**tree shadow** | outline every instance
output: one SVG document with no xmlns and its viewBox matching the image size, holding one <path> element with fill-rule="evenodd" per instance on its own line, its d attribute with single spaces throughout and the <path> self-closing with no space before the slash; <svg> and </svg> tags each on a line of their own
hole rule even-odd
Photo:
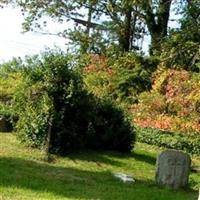
<svg viewBox="0 0 200 200">
<path fill-rule="evenodd" d="M 104 165 L 103 164 L 115 166 L 120 167 L 124 164 L 118 160 L 114 159 L 117 158 L 119 158 L 118 153 L 109 151 L 98 151 L 90 150 L 86 150 L 81 152 L 75 153 L 71 153 L 66 156 L 71 159 L 73 162 L 77 164 L 80 160 L 89 162 L 93 162 L 97 164 L 96 165 L 100 167 Z"/>
<path fill-rule="evenodd" d="M 147 163 L 151 165 L 155 165 L 156 163 L 156 158 L 152 156 L 148 155 L 147 155 L 140 153 L 133 152 L 132 154 L 133 158 L 139 161 Z"/>
<path fill-rule="evenodd" d="M 130 194 L 133 192 L 131 188 L 132 185 L 125 185 L 114 177 L 111 172 L 105 171 L 100 172 L 94 171 L 81 170 L 74 168 L 67 168 L 56 166 L 46 163 L 40 163 L 32 161 L 16 158 L 8 157 L 0 158 L 0 185 L 4 187 L 11 188 L 9 187 L 28 189 L 38 192 L 51 193 L 62 197 L 80 199 L 101 199 L 110 200 L 109 191 L 115 196 L 115 188 L 117 193 L 118 189 L 123 189 L 127 190 Z"/>
<path fill-rule="evenodd" d="M 167 193 L 168 196 L 170 193 L 162 189 L 162 190 L 155 186 L 154 186 L 153 182 L 146 182 L 142 180 L 136 180 L 136 183 L 130 184 L 125 184 L 114 177 L 112 173 L 108 171 L 98 171 L 82 170 L 74 168 L 69 167 L 67 168 L 58 166 L 51 164 L 26 160 L 18 158 L 6 157 L 0 157 L 0 186 L 8 188 L 16 188 L 29 189 L 35 192 L 42 193 L 50 193 L 57 196 L 61 198 L 86 199 L 98 199 L 107 200 L 116 199 L 122 200 L 126 199 L 129 200 L 136 199 L 134 200 L 145 199 L 152 200 L 156 199 L 152 196 L 152 192 L 157 193 L 159 198 L 159 193 Z M 195 199 L 195 193 L 190 193 L 189 198 L 182 198 L 185 199 Z M 172 196 L 174 200 L 178 199 L 175 192 Z M 150 197 L 148 198 L 144 198 L 144 194 Z M 165 200 L 165 198 L 160 198 L 160 200 Z"/>
<path fill-rule="evenodd" d="M 123 160 L 130 159 L 134 159 L 138 161 L 148 163 L 146 164 L 154 165 L 155 167 L 156 162 L 156 158 L 153 156 L 147 155 L 140 153 L 136 152 L 124 153 L 109 151 L 97 151 L 89 150 L 85 151 L 77 153 L 72 153 L 66 156 L 72 160 L 77 164 L 77 160 L 81 160 L 91 162 L 95 162 L 98 166 L 102 166 L 102 164 L 112 165 L 113 166 L 121 167 L 125 164 L 121 161 Z"/>
</svg>

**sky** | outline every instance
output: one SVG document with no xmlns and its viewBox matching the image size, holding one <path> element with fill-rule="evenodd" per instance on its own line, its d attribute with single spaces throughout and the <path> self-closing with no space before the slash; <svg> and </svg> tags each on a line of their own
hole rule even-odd
<svg viewBox="0 0 200 200">
<path fill-rule="evenodd" d="M 62 49 L 66 49 L 66 43 L 67 43 L 66 39 L 56 36 L 44 35 L 37 33 L 30 32 L 22 34 L 22 27 L 23 17 L 21 13 L 20 9 L 9 8 L 5 8 L 0 10 L 0 25 L 1 29 L 0 34 L 0 63 L 7 61 L 15 57 L 22 57 L 22 58 L 26 55 L 30 55 L 37 54 L 45 50 L 46 47 L 52 48 L 56 46 Z M 50 28 L 52 32 L 58 32 L 59 28 L 63 29 L 58 25 L 50 21 Z M 148 46 L 150 41 L 150 37 L 145 37 L 144 48 L 147 53 Z M 171 22 L 171 27 L 175 27 L 177 26 L 176 22 Z"/>
<path fill-rule="evenodd" d="M 23 17 L 20 10 L 19 9 L 9 8 L 5 8 L 0 10 L 0 28 L 1 26 L 0 35 L 0 62 L 8 61 L 14 57 L 23 57 L 26 55 L 31 55 L 39 53 L 42 51 L 44 51 L 46 47 L 48 47 L 52 48 L 55 46 L 62 48 L 60 49 L 65 49 L 66 47 L 66 39 L 58 37 L 59 36 L 42 35 L 38 33 L 31 33 L 31 32 L 23 34 L 22 31 L 22 27 Z M 58 28 L 52 22 L 51 26 L 52 25 L 51 29 L 53 30 L 57 30 Z"/>
</svg>

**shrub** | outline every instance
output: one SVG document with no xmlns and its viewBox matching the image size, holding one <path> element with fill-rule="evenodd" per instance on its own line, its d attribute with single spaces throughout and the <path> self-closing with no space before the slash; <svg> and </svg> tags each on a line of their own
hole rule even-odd
<svg viewBox="0 0 200 200">
<path fill-rule="evenodd" d="M 166 69 L 156 73 L 156 76 L 154 76 L 154 81 L 153 88 L 150 92 L 146 92 L 142 93 L 139 97 L 139 103 L 132 106 L 131 111 L 135 122 L 138 126 L 142 127 L 157 128 L 162 129 L 169 130 L 173 132 L 183 132 L 187 133 L 200 132 L 200 128 L 199 121 L 200 114 L 198 110 L 199 108 L 199 103 L 200 95 L 199 91 L 200 83 L 200 79 L 199 73 L 193 73 L 183 70 L 166 70 Z"/>
<path fill-rule="evenodd" d="M 84 81 L 89 91 L 101 98 L 109 98 L 119 103 L 133 103 L 137 102 L 138 95 L 142 92 L 151 89 L 151 76 L 152 72 L 156 69 L 158 63 L 157 59 L 152 57 L 148 58 L 143 58 L 143 57 L 133 53 L 124 53 L 124 54 L 108 56 L 90 55 L 88 64 L 83 68 L 84 77 Z"/>
<path fill-rule="evenodd" d="M 134 129 L 133 129 L 121 110 L 117 108 L 111 103 L 105 102 L 96 98 L 85 90 L 80 74 L 74 65 L 74 60 L 71 60 L 71 55 L 65 55 L 61 52 L 46 52 L 40 60 L 40 58 L 28 59 L 27 66 L 32 66 L 26 69 L 24 75 L 24 81 L 15 96 L 15 107 L 19 116 L 19 120 L 17 124 L 17 131 L 20 139 L 27 144 L 36 147 L 44 147 L 48 133 L 50 119 L 52 118 L 51 134 L 50 151 L 53 153 L 64 154 L 70 151 L 87 148 L 98 149 L 105 149 L 121 151 L 130 151 L 134 142 Z"/>
<path fill-rule="evenodd" d="M 145 129 L 141 128 L 137 128 L 137 141 L 144 143 L 150 144 L 152 145 L 156 145 L 160 147 L 164 147 L 179 150 L 183 150 L 189 153 L 196 154 L 200 154 L 200 133 L 195 133 L 195 132 L 188 134 L 175 133 L 173 132 L 156 129 L 146 128 Z"/>
<path fill-rule="evenodd" d="M 98 100 L 97 102 L 98 102 L 95 109 L 95 114 L 92 118 L 90 122 L 88 132 L 87 132 L 89 140 L 90 140 L 88 144 L 90 148 L 107 149 L 120 151 L 122 152 L 131 150 L 133 146 L 133 143 L 135 140 L 134 130 L 128 118 L 126 117 L 121 109 L 117 108 L 109 101 Z"/>
<path fill-rule="evenodd" d="M 12 129 L 12 124 L 15 120 L 15 112 L 13 109 L 12 104 L 13 96 L 19 84 L 21 84 L 22 79 L 21 74 L 21 70 L 23 70 L 19 67 L 20 63 L 20 60 L 14 59 L 6 63 L 0 65 L 0 118 L 5 121 L 5 126 L 7 126 L 7 130 L 11 131 Z"/>
</svg>

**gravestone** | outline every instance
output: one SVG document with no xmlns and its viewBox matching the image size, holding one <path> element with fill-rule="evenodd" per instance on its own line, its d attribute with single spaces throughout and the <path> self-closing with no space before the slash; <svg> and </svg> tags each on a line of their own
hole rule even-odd
<svg viewBox="0 0 200 200">
<path fill-rule="evenodd" d="M 156 168 L 157 166 L 156 173 L 156 183 L 159 185 L 169 186 L 173 188 L 173 189 L 184 188 L 188 185 L 189 174 L 190 170 L 191 160 L 188 154 L 181 152 L 173 150 L 166 150 L 159 155 L 157 159 Z"/>
</svg>

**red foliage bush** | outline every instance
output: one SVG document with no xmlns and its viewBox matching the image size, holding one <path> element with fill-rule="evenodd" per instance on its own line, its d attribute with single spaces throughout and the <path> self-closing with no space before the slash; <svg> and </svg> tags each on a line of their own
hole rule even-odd
<svg viewBox="0 0 200 200">
<path fill-rule="evenodd" d="M 193 73 L 182 70 L 181 71 L 173 70 L 158 70 L 154 75 L 154 82 L 153 89 L 149 92 L 144 93 L 140 95 L 139 100 L 139 104 L 132 106 L 131 111 L 133 113 L 135 122 L 139 127 L 164 129 L 172 131 L 183 132 L 200 132 L 200 112 L 198 112 L 199 105 L 200 99 L 200 75 L 197 73 Z"/>
</svg>

